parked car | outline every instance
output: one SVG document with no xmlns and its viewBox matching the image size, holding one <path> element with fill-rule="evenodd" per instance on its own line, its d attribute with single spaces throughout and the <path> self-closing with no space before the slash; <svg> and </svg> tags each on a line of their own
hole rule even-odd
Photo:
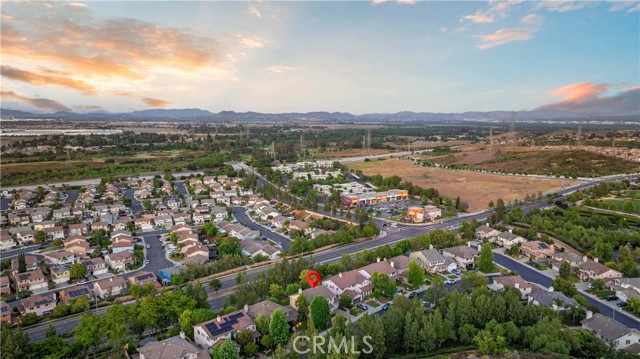
<svg viewBox="0 0 640 359">
<path fill-rule="evenodd" d="M 149 260 L 145 260 L 145 264 L 149 264 L 151 262 Z"/>
<path fill-rule="evenodd" d="M 445 280 L 445 284 L 451 285 L 456 283 L 459 281 L 456 279 L 451 279 L 446 281 Z"/>
<path fill-rule="evenodd" d="M 364 310 L 368 310 L 368 306 L 366 304 L 362 303 L 359 303 L 355 306 L 357 307 Z"/>
<path fill-rule="evenodd" d="M 147 244 L 146 247 L 148 250 L 150 248 L 150 244 Z"/>
<path fill-rule="evenodd" d="M 382 306 L 382 310 L 384 311 L 388 310 L 391 304 L 390 303 L 386 303 Z"/>
<path fill-rule="evenodd" d="M 591 283 L 587 283 L 586 288 L 588 289 L 592 289 L 592 284 Z"/>
<path fill-rule="evenodd" d="M 608 301 L 615 301 L 619 299 L 618 297 L 614 295 L 609 295 L 611 296 L 607 296 L 606 299 Z"/>
<path fill-rule="evenodd" d="M 628 306 L 627 302 L 621 301 L 620 303 L 619 301 L 616 305 L 619 307 L 623 308 Z"/>
<path fill-rule="evenodd" d="M 450 271 L 451 273 L 456 275 L 459 276 L 461 275 L 461 271 L 459 269 L 455 268 Z"/>
<path fill-rule="evenodd" d="M 409 300 L 410 299 L 414 298 L 416 294 L 415 292 L 411 292 L 408 296 Z"/>
</svg>

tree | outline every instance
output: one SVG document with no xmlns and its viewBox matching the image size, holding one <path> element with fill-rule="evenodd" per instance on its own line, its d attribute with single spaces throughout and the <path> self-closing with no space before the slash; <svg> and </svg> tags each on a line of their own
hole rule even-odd
<svg viewBox="0 0 640 359">
<path fill-rule="evenodd" d="M 0 330 L 2 347 L 1 355 L 2 359 L 22 359 L 31 357 L 32 348 L 27 333 L 22 330 L 22 328 L 17 328 L 13 330 L 3 324 Z"/>
<path fill-rule="evenodd" d="M 593 289 L 598 290 L 603 290 L 605 285 L 604 279 L 600 278 L 596 278 L 598 279 L 594 279 L 591 284 L 592 284 Z"/>
<path fill-rule="evenodd" d="M 486 242 L 481 248 L 478 259 L 477 264 L 478 269 L 483 272 L 488 273 L 492 272 L 495 268 L 494 259 L 494 254 L 491 245 Z"/>
<path fill-rule="evenodd" d="M 634 213 L 634 207 L 633 202 L 629 201 L 626 201 L 623 207 L 623 211 L 629 213 Z"/>
<path fill-rule="evenodd" d="M 70 271 L 70 278 L 73 279 L 81 279 L 86 277 L 86 267 L 81 263 L 75 263 L 71 266 Z"/>
<path fill-rule="evenodd" d="M 507 350 L 506 345 L 507 347 L 506 339 L 504 336 L 498 335 L 490 330 L 485 329 L 480 331 L 475 337 L 474 340 L 477 345 L 479 349 L 483 354 L 490 355 L 497 355 L 505 353 Z"/>
<path fill-rule="evenodd" d="M 279 308 L 272 312 L 269 325 L 269 334 L 274 344 L 284 346 L 288 343 L 289 337 L 289 326 L 287 322 L 287 319 L 283 311 Z"/>
<path fill-rule="evenodd" d="M 574 284 L 566 280 L 559 278 L 558 278 L 553 281 L 552 285 L 554 289 L 559 291 L 563 293 L 569 297 L 573 297 L 576 293 L 577 295 L 577 290 Z"/>
<path fill-rule="evenodd" d="M 201 232 L 203 234 L 209 238 L 214 237 L 218 232 L 218 231 L 216 227 L 213 223 L 209 222 L 208 222 L 203 225 Z"/>
<path fill-rule="evenodd" d="M 75 338 L 74 343 L 86 351 L 92 350 L 95 357 L 95 350 L 102 342 L 102 328 L 104 324 L 104 319 L 100 316 L 91 313 L 87 313 L 82 316 L 79 324 L 74 331 L 74 336 Z"/>
<path fill-rule="evenodd" d="M 610 262 L 613 257 L 614 253 L 614 249 L 612 244 L 603 240 L 598 240 L 594 247 L 594 254 L 599 258 L 601 262 Z"/>
<path fill-rule="evenodd" d="M 559 274 L 560 278 L 565 279 L 566 279 L 570 278 L 571 274 L 571 269 L 570 265 L 567 261 L 563 261 L 561 264 L 559 271 Z"/>
<path fill-rule="evenodd" d="M 34 239 L 36 243 L 41 244 L 45 242 L 46 241 L 46 237 L 45 233 L 41 230 L 40 230 L 36 232 Z"/>
<path fill-rule="evenodd" d="M 346 295 L 341 295 L 339 299 L 339 307 L 343 309 L 348 309 L 352 308 L 353 304 L 353 302 L 352 298 Z"/>
<path fill-rule="evenodd" d="M 126 342 L 127 344 L 130 340 L 127 334 L 128 330 L 127 323 L 130 322 L 129 313 L 130 315 L 130 310 L 127 306 L 117 303 L 106 309 L 105 320 L 103 328 L 103 332 L 107 337 L 109 341 L 118 354 L 123 352 Z"/>
<path fill-rule="evenodd" d="M 218 278 L 214 278 L 209 281 L 209 286 L 217 293 L 218 290 L 222 287 L 222 283 L 221 282 Z"/>
<path fill-rule="evenodd" d="M 385 342 L 385 335 L 384 328 L 382 324 L 382 319 L 376 315 L 365 314 L 363 317 L 356 322 L 357 332 L 357 347 L 362 351 L 361 358 L 372 358 L 379 359 L 384 357 L 386 351 Z M 370 345 L 372 350 L 369 354 L 364 354 L 364 349 L 368 349 Z"/>
<path fill-rule="evenodd" d="M 299 321 L 303 322 L 307 320 L 308 316 L 309 316 L 310 304 L 308 300 L 304 294 L 300 294 L 296 299 L 295 303 L 297 308 L 298 314 L 298 321 Z"/>
<path fill-rule="evenodd" d="M 371 282 L 375 288 L 386 295 L 386 296 L 390 297 L 394 296 L 397 290 L 397 286 L 395 282 L 387 275 L 383 273 L 375 272 L 371 278 Z"/>
<path fill-rule="evenodd" d="M 18 272 L 21 273 L 26 272 L 26 262 L 25 255 L 24 253 L 20 253 L 18 257 Z"/>
<path fill-rule="evenodd" d="M 238 353 L 234 342 L 230 340 L 225 340 L 213 350 L 213 359 L 239 359 L 239 353 Z"/>
<path fill-rule="evenodd" d="M 407 274 L 407 279 L 410 284 L 417 287 L 424 284 L 425 276 L 424 270 L 422 266 L 417 263 L 414 259 L 411 259 L 408 265 Z"/>
<path fill-rule="evenodd" d="M 326 298 L 319 296 L 315 296 L 312 301 L 310 307 L 310 314 L 315 326 L 319 331 L 323 331 L 327 329 L 329 325 L 331 320 L 329 304 Z"/>
<path fill-rule="evenodd" d="M 255 321 L 258 331 L 264 336 L 269 334 L 270 320 L 265 315 L 261 314 L 259 314 Z"/>
<path fill-rule="evenodd" d="M 91 304 L 90 300 L 88 296 L 84 295 L 72 300 L 71 303 L 71 312 L 74 313 L 78 313 L 83 312 L 89 309 Z"/>
</svg>

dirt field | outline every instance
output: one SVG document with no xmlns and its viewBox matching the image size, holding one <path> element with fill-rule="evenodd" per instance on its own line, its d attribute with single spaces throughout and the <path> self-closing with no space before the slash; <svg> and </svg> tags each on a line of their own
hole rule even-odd
<svg viewBox="0 0 640 359">
<path fill-rule="evenodd" d="M 491 200 L 495 201 L 500 197 L 506 202 L 518 199 L 524 199 L 527 194 L 548 193 L 579 182 L 568 180 L 541 179 L 495 175 L 463 171 L 424 167 L 419 167 L 407 160 L 393 159 L 388 159 L 383 161 L 362 162 L 349 164 L 350 169 L 362 169 L 365 175 L 379 174 L 385 177 L 397 175 L 404 180 L 425 188 L 433 187 L 443 194 L 452 198 L 460 196 L 462 202 L 468 205 L 469 211 L 473 212 L 484 209 Z"/>
<path fill-rule="evenodd" d="M 62 169 L 67 168 L 67 163 L 63 161 L 45 161 L 43 162 L 15 163 L 0 165 L 0 172 L 3 175 L 7 175 L 15 173 L 22 173 L 47 169 Z M 107 165 L 103 162 L 93 161 L 70 161 L 70 167 L 74 168 L 81 164 L 85 164 L 91 167 L 101 167 Z"/>
</svg>

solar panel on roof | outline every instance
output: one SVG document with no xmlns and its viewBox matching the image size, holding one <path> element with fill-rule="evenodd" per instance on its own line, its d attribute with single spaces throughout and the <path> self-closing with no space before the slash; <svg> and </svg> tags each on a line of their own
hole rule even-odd
<svg viewBox="0 0 640 359">
<path fill-rule="evenodd" d="M 548 245 L 545 243 L 541 243 L 539 244 L 540 248 L 544 249 L 548 248 Z"/>
</svg>

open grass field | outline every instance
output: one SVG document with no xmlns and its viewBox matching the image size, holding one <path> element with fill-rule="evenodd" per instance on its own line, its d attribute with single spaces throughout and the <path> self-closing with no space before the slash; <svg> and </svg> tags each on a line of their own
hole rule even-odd
<svg viewBox="0 0 640 359">
<path fill-rule="evenodd" d="M 600 176 L 627 172 L 640 169 L 640 164 L 617 158 L 577 149 L 552 149 L 519 147 L 511 148 L 503 146 L 493 149 L 475 150 L 467 147 L 460 153 L 438 157 L 433 160 L 447 165 L 458 164 L 478 169 L 493 170 L 502 170 L 506 172 L 551 175 L 562 174 L 575 174 L 579 176 Z"/>
<path fill-rule="evenodd" d="M 488 203 L 501 198 L 506 202 L 524 198 L 529 194 L 535 194 L 539 191 L 543 193 L 553 192 L 564 187 L 579 183 L 572 180 L 539 179 L 479 173 L 459 170 L 451 170 L 427 167 L 419 167 L 408 160 L 389 159 L 382 161 L 361 162 L 349 164 L 349 168 L 354 170 L 361 169 L 365 175 L 379 174 L 385 177 L 397 175 L 404 180 L 424 188 L 434 187 L 441 193 L 452 198 L 460 196 L 463 203 L 467 203 L 469 211 L 473 212 L 487 208 Z"/>
<path fill-rule="evenodd" d="M 372 149 L 368 150 L 354 149 L 350 149 L 352 150 L 347 150 L 332 152 L 316 153 L 316 158 L 320 159 L 327 158 L 355 157 L 375 155 L 384 154 L 391 152 L 391 151 L 383 149 Z"/>
<path fill-rule="evenodd" d="M 640 199 L 633 199 L 635 200 L 627 199 L 604 199 L 603 201 L 607 206 L 608 209 L 617 211 L 621 212 L 625 212 L 635 214 L 640 214 Z M 633 210 L 629 211 L 625 210 L 625 204 L 630 201 L 633 205 Z"/>
<path fill-rule="evenodd" d="M 109 165 L 101 161 L 71 161 L 68 168 L 66 162 L 62 161 L 44 161 L 42 162 L 14 163 L 0 165 L 0 172 L 3 176 L 15 173 L 26 173 L 36 171 L 59 169 L 72 168 L 78 167 L 79 165 L 84 164 L 90 167 L 101 167 Z"/>
</svg>

